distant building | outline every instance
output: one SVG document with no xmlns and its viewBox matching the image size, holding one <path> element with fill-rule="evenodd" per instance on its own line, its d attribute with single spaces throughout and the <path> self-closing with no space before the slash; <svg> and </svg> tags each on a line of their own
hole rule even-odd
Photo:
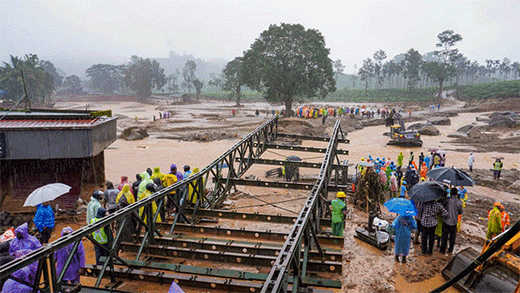
<svg viewBox="0 0 520 293">
<path fill-rule="evenodd" d="M 117 118 L 111 116 L 111 111 L 38 110 L 6 112 L 0 109 L 0 209 L 11 213 L 33 211 L 35 208 L 23 208 L 26 197 L 35 189 L 46 184 L 60 182 L 72 187 L 69 193 L 60 197 L 55 201 L 62 207 L 73 208 L 77 199 L 85 188 L 92 189 L 105 183 L 104 150 L 117 139 L 116 123 Z"/>
</svg>

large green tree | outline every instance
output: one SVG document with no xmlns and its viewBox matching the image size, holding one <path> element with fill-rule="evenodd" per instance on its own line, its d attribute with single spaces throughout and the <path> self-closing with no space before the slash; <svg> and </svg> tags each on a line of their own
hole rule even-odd
<svg viewBox="0 0 520 293">
<path fill-rule="evenodd" d="M 292 103 L 300 99 L 320 96 L 324 97 L 327 93 L 335 91 L 335 83 L 329 49 L 325 48 L 325 39 L 319 31 L 312 29 L 305 29 L 301 24 L 283 24 L 279 25 L 270 25 L 251 46 L 249 50 L 244 53 L 243 66 L 246 85 L 263 93 L 266 100 L 272 102 L 284 102 L 287 115 L 292 115 Z"/>
<path fill-rule="evenodd" d="M 223 70 L 223 74 L 225 78 L 225 83 L 224 81 L 223 89 L 227 91 L 232 91 L 236 100 L 236 106 L 240 106 L 240 102 L 242 94 L 241 91 L 242 86 L 244 86 L 245 82 L 245 78 L 243 70 L 243 57 L 237 57 L 226 64 L 225 68 Z"/>
<path fill-rule="evenodd" d="M 139 100 L 144 101 L 151 96 L 152 88 L 161 89 L 166 83 L 166 78 L 164 72 L 164 70 L 156 60 L 152 60 L 149 58 L 145 59 L 137 56 L 132 56 L 130 64 L 126 67 L 124 80 L 131 89 L 136 92 Z"/>
<path fill-rule="evenodd" d="M 342 74 L 344 71 L 345 67 L 342 63 L 341 59 L 336 59 L 338 60 L 334 61 L 333 65 L 335 77 L 336 84 L 337 83 L 339 74 Z"/>
<path fill-rule="evenodd" d="M 434 52 L 439 61 L 432 61 L 425 64 L 424 68 L 426 75 L 439 83 L 439 96 L 442 94 L 444 82 L 449 78 L 455 76 L 457 71 L 454 65 L 457 60 L 462 57 L 457 48 L 454 48 L 458 42 L 462 40 L 462 36 L 458 34 L 455 34 L 453 30 L 448 30 L 441 32 L 438 36 L 438 42 L 436 45 L 440 50 Z"/>
<path fill-rule="evenodd" d="M 34 54 L 27 54 L 23 57 L 10 56 L 10 63 L 4 63 L 2 67 L 0 67 L 0 89 L 1 89 L 7 92 L 3 97 L 3 99 L 14 101 L 17 101 L 25 95 L 22 76 L 22 70 L 27 91 L 28 101 L 39 104 L 47 102 L 55 88 L 55 84 L 54 77 L 42 67 L 42 61 Z"/>
<path fill-rule="evenodd" d="M 377 51 L 376 51 L 373 56 L 374 60 L 374 75 L 376 79 L 376 87 L 377 89 L 381 88 L 385 75 L 385 71 L 383 71 L 383 62 L 387 57 L 386 53 L 381 49 Z"/>
<path fill-rule="evenodd" d="M 52 62 L 43 60 L 40 63 L 40 64 L 44 70 L 52 75 L 54 79 L 54 87 L 57 88 L 61 86 L 63 77 L 57 72 L 57 69 Z"/>
<path fill-rule="evenodd" d="M 119 66 L 107 64 L 95 64 L 86 70 L 86 76 L 91 79 L 91 87 L 105 94 L 113 94 L 115 91 L 120 90 L 123 84 L 123 75 L 125 68 L 121 65 Z"/>
<path fill-rule="evenodd" d="M 65 87 L 66 88 L 68 93 L 71 94 L 80 94 L 84 91 L 83 90 L 81 83 L 81 79 L 77 76 L 76 75 L 66 76 L 64 83 L 63 81 L 63 87 Z"/>
<path fill-rule="evenodd" d="M 368 58 L 363 61 L 363 64 L 358 73 L 361 77 L 361 81 L 365 82 L 365 90 L 368 90 L 369 84 L 371 80 L 375 75 L 374 70 L 375 72 L 375 65 L 371 58 Z"/>
<path fill-rule="evenodd" d="M 404 68 L 403 75 L 407 80 L 407 84 L 409 89 L 414 89 L 420 79 L 420 69 L 422 61 L 420 53 L 412 48 L 405 54 L 404 64 Z"/>
<path fill-rule="evenodd" d="M 198 97 L 200 97 L 201 92 L 204 85 L 204 83 L 197 78 L 196 77 L 193 81 L 193 85 L 196 91 L 197 98 Z"/>
<path fill-rule="evenodd" d="M 188 60 L 182 70 L 182 74 L 184 81 L 181 85 L 189 91 L 187 92 L 191 92 L 195 86 L 195 80 L 197 79 L 195 74 L 197 67 L 196 63 L 192 60 Z"/>
</svg>

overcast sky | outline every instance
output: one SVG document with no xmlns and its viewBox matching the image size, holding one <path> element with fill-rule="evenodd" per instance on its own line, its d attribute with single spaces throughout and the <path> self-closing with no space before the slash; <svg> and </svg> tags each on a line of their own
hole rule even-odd
<svg viewBox="0 0 520 293">
<path fill-rule="evenodd" d="M 520 0 L 498 1 L 279 1 L 191 1 L 187 2 L 169 1 L 118 1 L 106 0 L 52 1 L 0 0 L 0 60 L 9 61 L 9 55 L 21 56 L 27 53 L 37 54 L 42 59 L 52 61 L 58 67 L 70 68 L 72 64 L 84 64 L 125 62 L 132 55 L 147 57 L 167 57 L 170 50 L 181 54 L 185 52 L 201 59 L 220 58 L 230 60 L 246 51 L 251 44 L 270 24 L 295 23 L 319 30 L 325 38 L 333 60 L 341 59 L 346 66 L 346 73 L 353 73 L 355 63 L 359 67 L 363 59 L 373 55 L 376 50 L 383 49 L 390 58 L 413 47 L 421 53 L 434 51 L 438 33 L 450 28 L 464 37 L 458 48 L 467 58 L 484 63 L 485 59 L 502 59 L 507 56 L 514 61 L 520 61 Z M 84 67 L 81 72 L 66 72 L 70 74 L 84 75 Z"/>
</svg>

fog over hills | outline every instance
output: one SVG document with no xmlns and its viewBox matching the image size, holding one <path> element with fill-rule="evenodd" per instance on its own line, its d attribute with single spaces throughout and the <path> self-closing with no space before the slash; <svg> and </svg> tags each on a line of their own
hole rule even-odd
<svg viewBox="0 0 520 293">
<path fill-rule="evenodd" d="M 211 74 L 220 74 L 229 60 L 213 58 L 214 59 L 205 60 L 197 57 L 190 53 L 179 54 L 171 50 L 167 58 L 159 57 L 139 56 L 145 58 L 149 58 L 157 60 L 164 69 L 167 76 L 176 72 L 182 72 L 182 69 L 188 60 L 194 60 L 197 65 L 196 75 L 203 81 L 208 79 Z M 86 75 L 85 71 L 94 64 L 107 64 L 118 65 L 127 64 L 129 61 L 131 56 L 126 57 L 114 56 L 105 58 L 97 57 L 91 58 L 87 56 L 82 56 L 74 58 L 63 57 L 59 57 L 55 60 L 45 58 L 45 56 L 40 56 L 41 59 L 51 61 L 58 69 L 59 73 L 63 76 L 76 75 L 83 79 Z"/>
</svg>

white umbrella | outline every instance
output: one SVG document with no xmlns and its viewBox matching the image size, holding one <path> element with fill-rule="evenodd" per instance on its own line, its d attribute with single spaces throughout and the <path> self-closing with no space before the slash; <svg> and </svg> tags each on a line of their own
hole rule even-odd
<svg viewBox="0 0 520 293">
<path fill-rule="evenodd" d="M 41 203 L 54 200 L 56 198 L 66 193 L 68 193 L 71 188 L 70 186 L 60 183 L 51 183 L 53 184 L 48 184 L 37 189 L 32 192 L 27 198 L 24 204 L 24 207 L 29 206 L 35 206 Z"/>
</svg>

